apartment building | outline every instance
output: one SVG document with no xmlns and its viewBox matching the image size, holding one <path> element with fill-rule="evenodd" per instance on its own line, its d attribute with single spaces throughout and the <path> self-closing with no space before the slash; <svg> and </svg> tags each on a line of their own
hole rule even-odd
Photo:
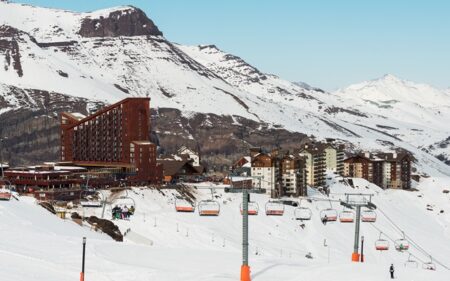
<svg viewBox="0 0 450 281">
<path fill-rule="evenodd" d="M 307 178 L 305 166 L 306 162 L 304 157 L 295 156 L 288 153 L 283 156 L 280 160 L 281 186 L 282 187 L 280 191 L 282 196 L 296 196 L 294 197 L 303 196 L 307 196 L 306 178 Z"/>
<path fill-rule="evenodd" d="M 251 159 L 251 175 L 253 179 L 253 186 L 256 188 L 261 188 L 266 189 L 267 193 L 273 196 L 279 192 L 275 189 L 279 181 L 279 164 L 276 157 L 272 157 L 269 153 L 260 152 L 252 155 L 254 156 Z"/>
<path fill-rule="evenodd" d="M 385 189 L 387 188 L 402 189 L 409 189 L 411 186 L 411 156 L 406 153 L 376 153 L 372 154 L 366 152 L 366 153 L 353 156 L 344 161 L 344 176 L 363 178 Z"/>
<path fill-rule="evenodd" d="M 325 151 L 326 145 L 319 143 L 317 144 L 305 144 L 303 148 L 298 151 L 297 155 L 304 157 L 305 161 L 306 175 L 306 181 L 308 185 L 316 187 L 323 186 L 325 185 L 326 163 L 326 153 Z"/>
</svg>

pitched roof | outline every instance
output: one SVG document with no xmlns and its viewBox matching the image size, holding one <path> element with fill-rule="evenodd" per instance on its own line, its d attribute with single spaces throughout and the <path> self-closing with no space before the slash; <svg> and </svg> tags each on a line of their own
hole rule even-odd
<svg viewBox="0 0 450 281">
<path fill-rule="evenodd" d="M 163 172 L 164 176 L 188 175 L 191 174 L 198 174 L 200 173 L 196 168 L 192 166 L 191 162 L 193 161 L 189 160 L 184 160 L 180 161 L 174 160 L 164 160 L 160 159 L 156 162 L 163 165 Z M 181 173 L 182 167 L 186 168 L 187 172 Z"/>
</svg>

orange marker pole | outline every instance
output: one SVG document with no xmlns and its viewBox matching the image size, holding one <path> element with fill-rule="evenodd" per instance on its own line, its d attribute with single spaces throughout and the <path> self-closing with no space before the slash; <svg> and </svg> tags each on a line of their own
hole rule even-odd
<svg viewBox="0 0 450 281">
<path fill-rule="evenodd" d="M 251 281 L 250 274 L 250 267 L 247 265 L 242 265 L 241 268 L 241 281 Z"/>
</svg>

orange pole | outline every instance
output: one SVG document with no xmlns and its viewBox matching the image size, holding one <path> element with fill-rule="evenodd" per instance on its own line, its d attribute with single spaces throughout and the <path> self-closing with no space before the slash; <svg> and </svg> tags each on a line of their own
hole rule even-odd
<svg viewBox="0 0 450 281">
<path fill-rule="evenodd" d="M 360 258 L 360 257 L 359 253 L 352 253 L 352 261 L 355 262 L 359 262 Z"/>
<path fill-rule="evenodd" d="M 247 265 L 242 265 L 241 268 L 241 281 L 251 281 L 250 274 L 250 267 Z"/>
<path fill-rule="evenodd" d="M 82 271 L 80 274 L 80 281 L 84 281 L 84 274 Z"/>
</svg>

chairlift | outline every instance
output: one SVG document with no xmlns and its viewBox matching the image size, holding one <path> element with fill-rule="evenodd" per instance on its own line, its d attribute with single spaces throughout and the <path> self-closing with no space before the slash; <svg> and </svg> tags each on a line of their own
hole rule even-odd
<svg viewBox="0 0 450 281">
<path fill-rule="evenodd" d="M 320 213 L 320 217 L 322 221 L 330 222 L 335 221 L 337 221 L 338 213 L 335 209 L 331 208 L 325 208 L 327 209 L 323 209 Z"/>
<path fill-rule="evenodd" d="M 403 238 L 395 240 L 395 246 L 396 250 L 401 252 L 403 251 L 407 251 L 409 248 L 409 240 L 408 242 L 405 238 L 404 232 L 403 234 Z"/>
<path fill-rule="evenodd" d="M 187 201 L 188 200 L 176 198 L 175 201 L 175 208 L 176 212 L 194 212 L 195 210 L 195 209 L 194 205 Z"/>
<path fill-rule="evenodd" d="M 12 195 L 10 190 L 5 188 L 1 188 L 3 189 L 0 189 L 0 200 L 4 201 L 8 201 L 10 200 Z"/>
<path fill-rule="evenodd" d="M 259 210 L 259 206 L 257 202 L 250 201 L 249 203 L 248 201 L 248 215 L 258 215 Z M 240 205 L 240 209 L 241 215 L 243 214 L 243 210 L 242 203 Z"/>
<path fill-rule="evenodd" d="M 343 210 L 339 215 L 339 221 L 342 223 L 353 223 L 355 215 L 353 211 L 349 210 Z"/>
<path fill-rule="evenodd" d="M 433 263 L 432 258 L 431 256 L 430 258 L 430 262 L 426 262 L 422 264 L 422 268 L 426 270 L 431 270 L 435 271 L 436 269 L 436 265 Z"/>
<path fill-rule="evenodd" d="M 297 208 L 294 209 L 294 216 L 296 220 L 302 220 L 300 221 L 306 220 L 310 220 L 312 216 L 312 212 L 310 208 L 301 206 L 301 198 Z"/>
<path fill-rule="evenodd" d="M 376 222 L 377 216 L 376 212 L 372 210 L 366 209 L 368 210 L 363 210 L 361 213 L 361 221 L 364 222 Z"/>
<path fill-rule="evenodd" d="M 124 196 L 122 196 L 114 200 L 113 201 L 112 205 L 117 206 L 122 208 L 126 206 L 129 208 L 134 207 L 132 208 L 136 209 L 136 205 L 134 199 L 130 198 L 132 197 Z"/>
<path fill-rule="evenodd" d="M 389 250 L 390 244 L 388 240 L 382 238 L 382 233 L 380 233 L 379 239 L 375 241 L 375 249 L 379 251 L 385 251 Z"/>
<path fill-rule="evenodd" d="M 209 200 L 204 200 L 200 201 L 198 205 L 199 215 L 202 216 L 218 216 L 220 212 L 220 203 L 214 200 L 208 199 Z"/>
<path fill-rule="evenodd" d="M 410 255 L 409 253 L 408 259 L 405 261 L 404 266 L 408 268 L 418 268 L 418 262 L 410 257 L 412 257 L 411 253 Z"/>
<path fill-rule="evenodd" d="M 265 207 L 266 215 L 269 216 L 283 216 L 285 207 L 283 203 L 279 201 L 271 200 L 270 200 L 266 203 Z"/>
<path fill-rule="evenodd" d="M 80 192 L 80 203 L 83 208 L 96 208 L 101 207 L 103 206 L 101 200 L 95 199 L 90 195 L 94 195 L 101 194 L 92 189 L 87 189 Z"/>
</svg>

